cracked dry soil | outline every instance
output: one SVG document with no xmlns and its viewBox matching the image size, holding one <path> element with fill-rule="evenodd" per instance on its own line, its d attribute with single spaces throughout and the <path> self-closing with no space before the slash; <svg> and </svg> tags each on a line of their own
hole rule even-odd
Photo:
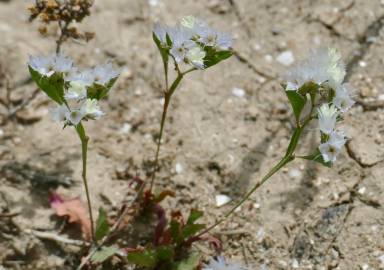
<svg viewBox="0 0 384 270">
<path fill-rule="evenodd" d="M 123 201 L 133 197 L 128 182 L 132 175 L 146 176 L 149 161 L 153 158 L 161 110 L 162 67 L 159 56 L 151 39 L 151 29 L 154 22 L 160 20 L 171 24 L 185 15 L 192 14 L 204 19 L 214 26 L 233 33 L 236 38 L 234 57 L 222 64 L 205 72 L 196 72 L 184 80 L 171 105 L 161 156 L 161 169 L 157 181 L 159 188 L 177 189 L 178 196 L 165 202 L 167 207 L 187 210 L 194 207 L 206 210 L 205 222 L 210 223 L 230 205 L 216 208 L 214 194 L 227 194 L 234 200 L 257 181 L 282 155 L 292 129 L 289 107 L 279 84 L 289 66 L 276 60 L 281 53 L 292 52 L 295 62 L 306 55 L 310 48 L 324 46 L 336 47 L 343 54 L 348 71 L 347 79 L 355 89 L 356 106 L 347 114 L 342 124 L 350 140 L 333 169 L 324 168 L 312 163 L 295 161 L 265 184 L 241 210 L 215 232 L 224 244 L 225 255 L 248 265 L 250 269 L 329 269 L 352 270 L 384 269 L 384 182 L 382 178 L 384 154 L 384 63 L 384 2 L 377 0 L 211 0 L 179 1 L 110 0 L 96 1 L 92 16 L 85 20 L 82 29 L 96 32 L 96 38 L 86 45 L 68 41 L 62 49 L 85 67 L 111 59 L 124 71 L 108 99 L 102 105 L 107 114 L 103 121 L 86 123 L 90 137 L 89 177 L 95 213 L 101 204 L 112 214 Z M 0 105 L 0 210 L 18 214 L 11 217 L 0 216 L 0 269 L 74 269 L 77 248 L 37 238 L 27 233 L 29 229 L 58 232 L 61 225 L 49 207 L 48 198 L 50 191 L 55 190 L 67 197 L 79 196 L 85 201 L 81 180 L 80 149 L 78 139 L 70 129 L 63 130 L 49 118 L 48 110 L 52 104 L 39 92 L 28 106 L 16 114 L 12 121 L 4 121 L 8 111 Z M 43 38 L 37 33 L 38 23 L 27 24 L 26 0 L 0 1 L 0 67 L 10 81 L 12 103 L 17 105 L 34 92 L 34 84 L 24 80 L 27 76 L 26 60 L 29 54 L 43 54 L 54 50 L 54 38 Z M 305 134 L 302 150 L 314 148 L 319 144 L 315 125 Z M 3 100 L 6 87 L 5 78 L 0 76 L 0 95 Z M 245 89 L 245 96 L 240 98 L 232 94 L 233 88 Z M 208 257 L 212 253 L 202 246 L 203 253 Z M 179 163 L 183 169 L 177 173 L 174 168 Z"/>
</svg>

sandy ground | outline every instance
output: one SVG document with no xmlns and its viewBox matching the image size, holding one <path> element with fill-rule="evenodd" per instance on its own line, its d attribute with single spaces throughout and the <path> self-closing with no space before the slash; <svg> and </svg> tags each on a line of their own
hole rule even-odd
<svg viewBox="0 0 384 270">
<path fill-rule="evenodd" d="M 82 29 L 96 32 L 96 39 L 85 45 L 70 41 L 62 48 L 85 68 L 111 59 L 124 71 L 108 99 L 101 104 L 107 115 L 101 120 L 85 124 L 90 136 L 89 177 L 95 213 L 101 204 L 109 210 L 117 208 L 130 192 L 128 182 L 131 176 L 137 174 L 145 178 L 149 161 L 153 160 L 161 110 L 162 64 L 151 38 L 152 24 L 158 20 L 173 24 L 184 15 L 196 15 L 218 28 L 231 32 L 236 38 L 235 49 L 237 56 L 205 72 L 196 72 L 185 79 L 172 102 L 161 155 L 161 171 L 157 180 L 158 188 L 176 189 L 179 197 L 165 201 L 165 206 L 184 210 L 196 207 L 206 210 L 205 222 L 210 223 L 230 206 L 216 207 L 215 194 L 227 194 L 234 200 L 255 183 L 282 155 L 292 130 L 291 113 L 279 82 L 291 63 L 280 61 L 283 54 L 292 54 L 294 62 L 306 55 L 311 47 L 329 46 L 339 49 L 346 60 L 348 71 L 347 80 L 355 87 L 358 104 L 346 115 L 343 126 L 351 140 L 332 169 L 308 162 L 295 161 L 254 194 L 249 202 L 216 232 L 224 244 L 225 255 L 248 265 L 250 269 L 329 269 L 352 270 L 384 269 L 384 182 L 382 178 L 384 154 L 384 125 L 382 112 L 384 95 L 384 31 L 384 2 L 377 0 L 197 0 L 193 1 L 99 0 L 93 9 L 93 15 L 85 20 Z M 28 229 L 59 231 L 60 224 L 48 202 L 49 192 L 55 190 L 67 197 L 79 196 L 85 201 L 81 179 L 81 161 L 79 141 L 72 129 L 63 129 L 49 118 L 48 109 L 53 105 L 42 92 L 15 119 L 0 126 L 0 208 L 20 213 L 13 218 L 0 218 L 0 269 L 73 269 L 77 249 L 36 238 L 28 233 Z M 0 64 L 10 78 L 14 105 L 32 94 L 34 84 L 18 85 L 27 75 L 26 61 L 29 54 L 42 54 L 54 52 L 53 38 L 42 38 L 37 32 L 38 23 L 27 23 L 26 0 L 0 1 Z M 314 149 L 318 144 L 318 133 L 314 126 L 305 134 L 302 149 Z M 245 89 L 245 94 L 242 98 L 233 94 L 233 88 Z M 5 92 L 4 79 L 0 84 L 2 97 Z M 1 105 L 0 118 L 8 113 Z M 182 172 L 175 172 L 176 163 L 182 166 Z"/>
</svg>

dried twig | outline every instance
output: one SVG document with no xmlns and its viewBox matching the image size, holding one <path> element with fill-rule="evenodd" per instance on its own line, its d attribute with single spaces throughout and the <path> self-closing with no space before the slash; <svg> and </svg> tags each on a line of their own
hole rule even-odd
<svg viewBox="0 0 384 270">
<path fill-rule="evenodd" d="M 29 234 L 33 235 L 38 238 L 47 240 L 51 240 L 57 242 L 66 244 L 70 245 L 79 246 L 86 246 L 90 245 L 90 243 L 80 240 L 71 239 L 58 235 L 54 233 L 38 231 L 34 230 L 28 230 L 30 229 L 24 231 L 28 234 Z"/>
</svg>

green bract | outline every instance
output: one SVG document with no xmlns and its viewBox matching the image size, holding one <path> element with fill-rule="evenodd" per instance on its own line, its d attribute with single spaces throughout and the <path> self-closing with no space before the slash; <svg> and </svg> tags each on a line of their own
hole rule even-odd
<svg viewBox="0 0 384 270">
<path fill-rule="evenodd" d="M 41 90 L 45 92 L 51 99 L 61 105 L 61 104 L 65 103 L 64 94 L 64 88 L 65 82 L 64 84 L 63 74 L 59 73 L 55 73 L 49 77 L 41 75 L 40 73 L 36 71 L 31 67 L 29 65 L 29 70 L 32 78 Z"/>
</svg>

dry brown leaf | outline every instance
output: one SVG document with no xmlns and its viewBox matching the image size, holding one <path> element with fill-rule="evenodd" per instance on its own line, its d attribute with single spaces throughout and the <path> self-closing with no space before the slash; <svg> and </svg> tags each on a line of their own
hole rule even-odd
<svg viewBox="0 0 384 270">
<path fill-rule="evenodd" d="M 76 223 L 80 225 L 82 230 L 83 236 L 88 241 L 91 237 L 91 224 L 89 216 L 87 209 L 82 201 L 78 198 L 68 199 L 64 199 L 56 193 L 53 193 L 50 199 L 51 207 L 55 209 L 57 216 L 61 217 L 68 216 L 68 223 Z"/>
</svg>

